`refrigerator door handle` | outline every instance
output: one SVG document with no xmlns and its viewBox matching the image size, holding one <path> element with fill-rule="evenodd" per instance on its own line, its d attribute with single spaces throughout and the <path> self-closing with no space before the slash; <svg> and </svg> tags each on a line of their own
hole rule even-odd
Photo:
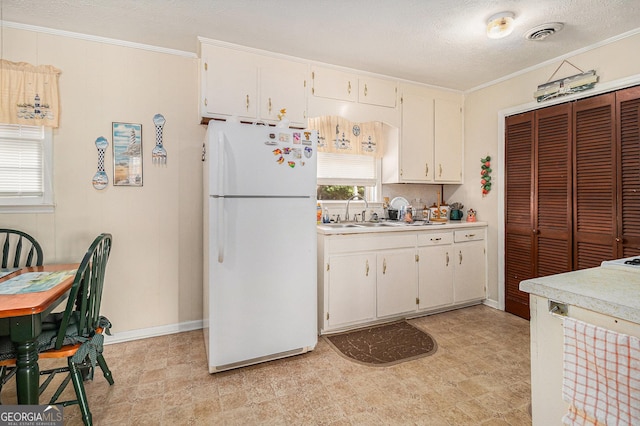
<svg viewBox="0 0 640 426">
<path fill-rule="evenodd" d="M 225 145 L 225 135 L 221 130 L 218 134 L 218 168 L 218 181 L 217 195 L 221 196 L 225 195 L 223 191 L 224 191 L 224 183 L 225 167 L 224 163 Z"/>
<path fill-rule="evenodd" d="M 224 222 L 224 197 L 218 197 L 217 208 L 218 209 L 217 216 L 218 219 L 217 224 L 218 228 L 217 233 L 217 243 L 218 259 L 218 263 L 224 263 L 224 233 L 225 229 Z"/>
</svg>

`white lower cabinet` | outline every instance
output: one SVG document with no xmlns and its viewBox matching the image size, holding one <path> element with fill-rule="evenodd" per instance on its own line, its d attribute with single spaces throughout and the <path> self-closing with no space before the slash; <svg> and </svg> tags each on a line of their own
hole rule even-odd
<svg viewBox="0 0 640 426">
<path fill-rule="evenodd" d="M 462 231 L 455 231 L 454 280 L 454 303 L 461 303 L 485 297 L 486 254 L 484 238 L 484 231 L 474 230 L 466 230 Z"/>
<path fill-rule="evenodd" d="M 328 327 L 333 328 L 375 320 L 376 280 L 376 253 L 366 253 L 350 255 L 338 255 L 329 257 L 329 271 L 328 304 L 325 316 Z"/>
<path fill-rule="evenodd" d="M 383 317 L 411 312 L 416 310 L 416 294 L 417 272 L 415 247 L 406 249 L 392 250 L 377 254 L 377 264 L 376 309 L 378 317 Z"/>
<path fill-rule="evenodd" d="M 450 305 L 454 302 L 453 269 L 453 236 L 451 232 L 426 235 L 418 235 L 419 275 L 419 309 L 432 309 Z"/>
<path fill-rule="evenodd" d="M 441 311 L 480 302 L 485 298 L 486 264 L 485 237 L 485 225 L 475 227 L 434 231 L 415 231 L 343 234 L 318 234 L 318 276 L 319 330 L 320 334 L 352 328 L 380 321 Z"/>
</svg>

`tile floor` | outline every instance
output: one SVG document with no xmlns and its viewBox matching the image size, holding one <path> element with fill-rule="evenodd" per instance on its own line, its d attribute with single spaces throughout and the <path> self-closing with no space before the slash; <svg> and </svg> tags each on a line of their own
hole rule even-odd
<svg viewBox="0 0 640 426">
<path fill-rule="evenodd" d="M 316 350 L 303 355 L 212 375 L 207 372 L 202 331 L 195 331 L 105 346 L 105 356 L 114 375 L 115 385 L 110 388 L 98 370 L 94 381 L 85 383 L 95 425 L 337 425 L 508 425 L 517 426 L 530 425 L 529 323 L 521 318 L 484 306 L 478 306 L 409 320 L 415 325 L 431 334 L 437 342 L 438 350 L 434 355 L 388 367 L 372 367 L 356 364 L 340 356 L 320 337 Z M 65 424 L 82 425 L 78 406 L 65 407 Z M 15 403 L 15 380 L 2 391 L 3 404 Z M 70 386 L 65 393 L 74 392 Z"/>
</svg>

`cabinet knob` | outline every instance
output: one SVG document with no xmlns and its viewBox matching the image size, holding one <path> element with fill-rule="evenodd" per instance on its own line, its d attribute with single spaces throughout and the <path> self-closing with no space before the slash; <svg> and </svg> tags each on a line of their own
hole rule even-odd
<svg viewBox="0 0 640 426">
<path fill-rule="evenodd" d="M 535 236 L 536 235 L 540 232 L 536 229 L 533 229 L 532 232 Z"/>
<path fill-rule="evenodd" d="M 460 250 L 459 255 L 459 263 L 461 266 L 463 259 L 462 253 Z"/>
<path fill-rule="evenodd" d="M 249 96 L 247 93 L 246 98 L 246 108 L 248 112 L 249 109 L 250 102 L 249 100 Z"/>
<path fill-rule="evenodd" d="M 269 96 L 268 103 L 268 113 L 270 116 L 272 109 L 272 102 L 270 97 Z"/>
<path fill-rule="evenodd" d="M 443 176 L 442 175 L 442 166 L 443 165 L 439 164 L 439 177 Z"/>
<path fill-rule="evenodd" d="M 368 278 L 370 268 L 369 267 L 369 263 L 367 259 L 366 261 L 365 276 L 367 276 Z"/>
<path fill-rule="evenodd" d="M 618 237 L 616 237 L 615 240 L 617 242 L 621 242 L 622 240 L 622 238 Z"/>
<path fill-rule="evenodd" d="M 428 163 L 426 163 L 425 166 L 425 177 L 429 176 L 428 175 L 429 170 Z"/>
<path fill-rule="evenodd" d="M 446 254 L 446 266 L 448 267 L 450 259 L 449 257 L 449 253 L 447 251 Z"/>
<path fill-rule="evenodd" d="M 348 85 L 348 94 L 352 93 L 351 92 L 351 83 L 349 80 Z"/>
<path fill-rule="evenodd" d="M 383 259 L 383 274 L 386 274 L 387 265 L 386 264 L 386 259 L 387 258 Z"/>
<path fill-rule="evenodd" d="M 364 96 L 367 96 L 368 91 L 367 89 L 367 85 L 365 82 L 364 91 Z"/>
</svg>

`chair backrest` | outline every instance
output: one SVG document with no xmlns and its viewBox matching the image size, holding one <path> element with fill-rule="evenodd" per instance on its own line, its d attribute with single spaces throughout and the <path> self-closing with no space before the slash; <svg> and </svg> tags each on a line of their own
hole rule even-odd
<svg viewBox="0 0 640 426">
<path fill-rule="evenodd" d="M 61 348 L 70 323 L 77 328 L 78 335 L 90 338 L 99 325 L 100 309 L 106 267 L 112 244 L 112 234 L 104 233 L 96 238 L 90 246 L 83 258 L 78 269 L 68 297 L 67 304 L 58 331 L 55 347 L 57 349 Z"/>
<path fill-rule="evenodd" d="M 30 235 L 18 230 L 0 228 L 0 244 L 2 248 L 2 254 L 0 268 L 15 268 L 29 266 L 41 266 L 43 263 L 43 253 L 41 247 L 37 241 Z"/>
</svg>

